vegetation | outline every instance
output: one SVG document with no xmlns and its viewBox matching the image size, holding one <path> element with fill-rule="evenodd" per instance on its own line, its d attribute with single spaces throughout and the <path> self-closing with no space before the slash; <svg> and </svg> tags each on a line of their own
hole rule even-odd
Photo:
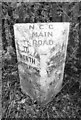
<svg viewBox="0 0 81 120">
<path fill-rule="evenodd" d="M 2 61 L 3 59 L 2 78 L 2 107 L 3 109 L 2 118 L 33 118 L 49 118 L 47 119 L 54 118 L 74 118 L 76 117 L 81 118 L 81 92 L 80 94 L 81 88 L 81 64 L 80 59 L 81 61 L 81 57 L 80 49 L 81 43 L 79 38 L 81 37 L 81 2 L 79 3 L 77 2 L 71 3 L 67 2 L 63 3 L 56 2 L 58 3 L 52 2 L 30 2 L 26 3 L 20 2 L 11 2 L 13 3 L 7 2 L 3 2 L 2 5 L 2 34 L 3 52 L 3 56 Z M 69 39 L 68 44 L 66 61 L 64 75 L 63 82 L 63 86 L 61 90 L 57 96 L 47 105 L 42 107 L 38 105 L 36 101 L 34 101 L 28 96 L 23 93 L 20 87 L 20 84 L 18 72 L 18 65 L 15 46 L 13 25 L 16 23 L 36 23 L 38 22 L 70 22 L 70 28 Z"/>
</svg>

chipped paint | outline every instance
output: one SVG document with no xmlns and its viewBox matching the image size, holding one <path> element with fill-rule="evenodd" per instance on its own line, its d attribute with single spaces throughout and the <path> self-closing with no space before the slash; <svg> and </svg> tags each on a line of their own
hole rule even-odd
<svg viewBox="0 0 81 120">
<path fill-rule="evenodd" d="M 59 91 L 59 89 L 62 83 L 63 79 L 64 68 L 66 55 L 68 41 L 69 27 L 69 23 L 28 23 L 24 24 L 16 24 L 14 25 L 15 41 L 17 54 L 18 62 L 20 62 L 19 68 L 20 80 L 21 86 L 23 90 L 26 94 L 28 94 L 41 103 L 42 103 L 49 100 L 47 99 L 51 99 L 52 96 L 57 94 Z M 24 73 L 20 72 L 23 70 L 20 70 L 21 66 L 24 71 Z M 55 87 L 58 86 L 59 88 Z M 56 90 L 57 88 L 58 90 Z"/>
</svg>

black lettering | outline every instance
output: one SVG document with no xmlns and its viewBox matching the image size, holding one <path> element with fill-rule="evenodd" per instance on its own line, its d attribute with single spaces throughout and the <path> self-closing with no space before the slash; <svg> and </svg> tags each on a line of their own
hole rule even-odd
<svg viewBox="0 0 81 120">
<path fill-rule="evenodd" d="M 22 59 L 25 60 L 26 59 L 24 55 L 22 55 Z"/>
<path fill-rule="evenodd" d="M 37 32 L 32 32 L 32 37 L 38 37 Z"/>
<path fill-rule="evenodd" d="M 41 31 L 38 37 L 43 37 L 43 33 Z"/>
<path fill-rule="evenodd" d="M 51 37 L 53 36 L 53 33 L 52 32 L 48 32 L 48 37 L 52 36 Z"/>
<path fill-rule="evenodd" d="M 53 29 L 53 25 L 49 25 L 49 29 Z"/>
<path fill-rule="evenodd" d="M 35 40 L 33 40 L 33 45 L 37 45 L 37 41 Z"/>
<path fill-rule="evenodd" d="M 35 64 L 35 59 L 32 58 L 32 63 Z"/>
<path fill-rule="evenodd" d="M 43 45 L 46 45 L 44 44 L 48 45 L 47 41 L 45 40 L 44 39 Z"/>
<path fill-rule="evenodd" d="M 47 35 L 47 33 L 45 31 L 44 34 L 45 38 Z"/>
<path fill-rule="evenodd" d="M 42 26 L 44 25 L 39 25 L 39 28 L 42 29 L 44 28 Z"/>
<path fill-rule="evenodd" d="M 38 42 L 38 45 L 42 45 L 42 41 L 40 39 Z"/>
<path fill-rule="evenodd" d="M 21 59 L 22 59 L 22 54 L 19 54 Z"/>
<path fill-rule="evenodd" d="M 51 40 L 49 40 L 49 45 L 53 45 L 53 41 Z"/>
<path fill-rule="evenodd" d="M 28 52 L 28 47 L 24 46 L 23 46 L 25 54 L 26 53 Z"/>
<path fill-rule="evenodd" d="M 28 57 L 26 55 L 26 61 L 28 61 Z"/>
<path fill-rule="evenodd" d="M 33 25 L 29 25 L 29 29 L 34 29 L 34 25 L 32 26 Z"/>
<path fill-rule="evenodd" d="M 32 58 L 30 57 L 29 56 L 29 61 L 32 62 Z"/>
</svg>

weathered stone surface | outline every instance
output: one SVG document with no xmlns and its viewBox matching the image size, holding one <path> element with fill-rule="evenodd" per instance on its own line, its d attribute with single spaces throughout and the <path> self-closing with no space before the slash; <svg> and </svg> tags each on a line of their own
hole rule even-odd
<svg viewBox="0 0 81 120">
<path fill-rule="evenodd" d="M 66 54 L 68 39 L 69 27 L 69 23 L 28 23 L 26 24 L 15 24 L 14 26 L 15 40 L 17 55 L 18 60 L 19 64 L 18 69 L 19 67 L 19 72 L 21 87 L 25 93 L 30 95 L 31 97 L 35 99 L 40 103 L 45 103 L 47 102 L 54 96 L 58 93 L 61 87 L 62 82 L 63 78 L 64 67 L 65 63 Z"/>
</svg>

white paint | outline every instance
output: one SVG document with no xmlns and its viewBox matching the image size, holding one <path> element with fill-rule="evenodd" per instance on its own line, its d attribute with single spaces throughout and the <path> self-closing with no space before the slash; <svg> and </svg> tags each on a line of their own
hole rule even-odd
<svg viewBox="0 0 81 120">
<path fill-rule="evenodd" d="M 53 57 L 56 57 L 56 55 L 58 52 L 64 52 L 65 56 L 63 59 L 65 60 L 67 47 L 68 40 L 69 28 L 69 23 L 65 23 L 66 22 L 62 23 L 32 23 L 20 24 L 16 24 L 14 25 L 15 39 L 17 44 L 18 42 L 21 53 L 21 54 L 26 56 L 30 56 L 36 60 L 35 64 L 29 62 L 24 60 L 22 61 L 21 58 L 18 58 L 18 60 L 24 62 L 25 63 L 29 66 L 37 68 L 40 72 L 39 71 L 40 77 L 40 83 L 39 83 L 44 90 L 44 92 L 47 87 L 49 88 L 49 84 L 55 80 L 57 80 L 57 78 L 55 78 L 55 73 L 57 70 L 57 75 L 56 75 L 58 78 L 58 74 L 61 72 L 62 75 L 61 76 L 60 81 L 62 81 L 63 77 L 64 67 L 65 63 L 62 63 L 59 68 L 58 66 L 56 67 L 58 68 L 53 69 L 49 78 L 48 75 L 47 70 L 49 70 L 49 67 L 54 65 L 53 60 L 51 63 L 50 59 Z M 23 52 L 22 51 L 24 49 L 23 45 L 24 46 L 28 47 L 27 51 Z M 57 58 L 55 65 L 59 65 L 58 61 L 60 62 L 59 58 Z M 62 47 L 63 43 L 66 45 L 63 51 L 62 51 Z M 17 47 L 18 47 L 16 43 L 17 54 L 19 56 L 18 50 Z M 37 53 L 39 55 L 40 59 L 36 58 Z M 54 46 L 55 48 L 56 49 L 51 52 L 51 50 Z M 51 45 L 49 41 L 53 41 Z M 48 61 L 50 61 L 50 63 L 48 66 Z M 33 32 L 34 34 L 32 38 L 32 36 Z M 61 66 L 62 69 L 60 69 Z M 51 35 L 48 34 L 50 33 Z M 34 43 L 36 44 L 33 44 Z"/>
</svg>

